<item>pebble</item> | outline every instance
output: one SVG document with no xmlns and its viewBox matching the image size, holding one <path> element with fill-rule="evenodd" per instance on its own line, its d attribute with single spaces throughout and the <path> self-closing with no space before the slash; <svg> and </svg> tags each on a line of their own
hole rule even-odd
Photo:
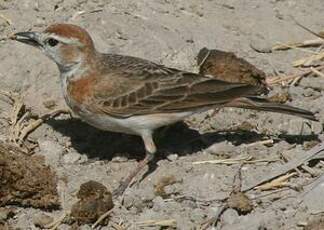
<svg viewBox="0 0 324 230">
<path fill-rule="evenodd" d="M 153 200 L 153 211 L 158 212 L 164 209 L 165 205 L 165 202 L 162 197 L 158 196 Z"/>
<path fill-rule="evenodd" d="M 45 227 L 54 221 L 53 217 L 47 215 L 43 213 L 40 213 L 36 215 L 33 218 L 33 222 L 36 227 L 40 227 L 42 229 L 47 228 Z"/>
<path fill-rule="evenodd" d="M 69 153 L 64 155 L 63 158 L 64 163 L 69 164 L 73 164 L 77 162 L 81 159 L 81 155 L 79 153 L 72 151 L 73 152 L 69 152 Z"/>
<path fill-rule="evenodd" d="M 173 162 L 177 160 L 179 158 L 178 154 L 171 154 L 167 156 L 167 158 L 168 160 Z"/>
<path fill-rule="evenodd" d="M 190 217 L 192 221 L 192 222 L 197 223 L 199 223 L 203 222 L 204 218 L 205 220 L 206 215 L 204 211 L 201 209 L 197 208 L 195 209 L 190 213 Z"/>
<path fill-rule="evenodd" d="M 279 128 L 283 132 L 285 132 L 290 135 L 311 135 L 312 133 L 312 128 L 307 124 L 306 123 L 304 119 L 298 118 L 293 118 L 286 122 L 282 123 Z"/>
<path fill-rule="evenodd" d="M 12 217 L 15 215 L 15 211 L 14 213 L 13 209 L 9 208 L 0 208 L 0 222 L 3 222 Z"/>
<path fill-rule="evenodd" d="M 235 146 L 230 143 L 226 141 L 222 141 L 224 142 L 216 143 L 214 144 L 209 147 L 205 150 L 205 153 L 214 155 L 223 156 L 233 155 L 233 154 L 235 151 Z"/>
<path fill-rule="evenodd" d="M 315 186 L 303 197 L 303 202 L 308 209 L 309 212 L 312 213 L 320 213 L 324 211 L 323 205 L 324 201 L 323 190 L 324 192 L 324 182 L 323 182 L 321 183 L 320 183 Z"/>
<path fill-rule="evenodd" d="M 322 123 L 320 122 L 312 122 L 311 128 L 313 133 L 315 134 L 319 134 L 322 133 L 323 129 Z"/>
<path fill-rule="evenodd" d="M 124 195 L 123 202 L 123 206 L 127 208 L 128 209 L 132 207 L 132 205 L 133 207 L 135 203 L 135 199 L 133 195 L 125 193 Z"/>
<path fill-rule="evenodd" d="M 40 152 L 36 154 L 38 154 L 44 156 L 46 164 L 51 165 L 58 165 L 58 163 L 59 163 L 64 151 L 62 147 L 59 143 L 53 141 L 41 139 L 39 139 L 38 144 L 39 144 Z"/>
<path fill-rule="evenodd" d="M 225 226 L 225 224 L 231 225 L 237 223 L 237 222 L 239 218 L 239 216 L 236 210 L 232 209 L 228 209 L 223 213 L 222 218 L 222 220 Z"/>
</svg>

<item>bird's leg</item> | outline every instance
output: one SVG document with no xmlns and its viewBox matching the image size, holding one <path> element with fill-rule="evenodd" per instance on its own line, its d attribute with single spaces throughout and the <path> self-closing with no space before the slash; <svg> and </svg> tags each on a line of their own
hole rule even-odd
<svg viewBox="0 0 324 230">
<path fill-rule="evenodd" d="M 153 142 L 152 132 L 147 132 L 142 135 L 142 137 L 146 151 L 146 155 L 144 159 L 138 163 L 138 164 L 134 170 L 121 182 L 119 186 L 113 193 L 114 196 L 119 196 L 123 194 L 125 190 L 129 187 L 135 177 L 141 172 L 143 168 L 147 165 L 153 160 L 155 152 L 156 152 L 156 147 L 154 141 Z"/>
</svg>

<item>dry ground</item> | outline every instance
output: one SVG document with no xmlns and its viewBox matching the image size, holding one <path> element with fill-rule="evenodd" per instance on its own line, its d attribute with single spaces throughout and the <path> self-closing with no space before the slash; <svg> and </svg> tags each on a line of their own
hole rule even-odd
<svg viewBox="0 0 324 230">
<path fill-rule="evenodd" d="M 265 47 L 280 42 L 300 41 L 315 38 L 310 34 L 296 25 L 291 16 L 316 31 L 324 30 L 323 0 L 284 0 L 246 1 L 232 0 L 228 1 L 180 0 L 129 1 L 121 0 L 0 0 L 0 90 L 16 92 L 24 96 L 22 101 L 33 115 L 42 114 L 54 108 L 63 108 L 65 105 L 61 95 L 57 67 L 36 49 L 4 39 L 8 34 L 19 31 L 42 30 L 48 25 L 55 22 L 68 22 L 82 26 L 90 32 L 98 49 L 103 52 L 113 52 L 141 57 L 176 68 L 197 71 L 195 56 L 202 47 L 216 48 L 233 52 L 249 61 L 269 74 L 298 72 L 291 65 L 292 61 L 309 55 L 302 50 L 278 51 L 266 54 L 256 52 L 249 45 Z M 156 169 L 141 182 L 128 190 L 125 195 L 123 206 L 118 208 L 111 214 L 109 226 L 101 229 L 112 229 L 118 225 L 131 229 L 172 229 L 196 229 L 213 216 L 226 204 L 225 199 L 235 191 L 249 187 L 288 163 L 305 155 L 308 149 L 323 140 L 324 98 L 322 91 L 324 84 L 324 77 L 307 76 L 297 84 L 287 87 L 275 86 L 275 92 L 288 92 L 291 98 L 288 103 L 317 112 L 321 122 L 311 122 L 287 115 L 249 111 L 241 109 L 225 109 L 215 115 L 210 112 L 200 114 L 172 127 L 157 138 L 160 152 Z M 61 206 L 60 210 L 45 210 L 28 207 L 13 206 L 16 213 L 5 221 L 15 229 L 35 229 L 35 217 L 44 213 L 57 219 L 77 201 L 76 195 L 81 184 L 90 180 L 99 182 L 111 189 L 116 188 L 120 180 L 136 165 L 136 160 L 143 158 L 143 147 L 140 138 L 100 131 L 78 120 L 64 115 L 47 121 L 29 135 L 29 147 L 33 142 L 35 154 L 44 156 L 46 162 L 58 177 L 57 185 Z M 306 167 L 300 168 L 281 184 L 284 188 L 277 188 L 271 191 L 249 190 L 246 194 L 251 202 L 253 210 L 247 213 L 237 210 L 235 205 L 225 210 L 219 218 L 216 229 L 302 229 L 306 226 L 315 226 L 319 214 L 324 211 L 323 186 L 311 186 L 314 181 L 323 174 L 323 164 L 316 160 Z M 7 118 L 11 115 L 12 108 L 6 96 L 0 98 L 0 140 L 8 140 L 10 125 Z M 228 164 L 214 163 L 193 164 L 194 162 L 229 158 L 242 159 L 228 162 Z M 71 229 L 68 222 L 61 225 L 58 229 Z M 163 189 L 163 180 L 173 183 Z M 84 225 L 80 229 L 89 229 L 91 225 Z M 240 170 L 241 180 L 237 177 Z M 268 140 L 274 140 L 271 145 Z M 163 223 L 168 227 L 161 227 Z"/>
</svg>

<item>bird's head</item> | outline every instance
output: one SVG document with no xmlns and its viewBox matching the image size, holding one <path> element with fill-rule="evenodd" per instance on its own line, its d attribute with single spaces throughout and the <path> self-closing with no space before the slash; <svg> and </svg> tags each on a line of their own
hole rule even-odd
<svg viewBox="0 0 324 230">
<path fill-rule="evenodd" d="M 53 24 L 46 29 L 42 32 L 20 32 L 15 34 L 11 36 L 11 39 L 27 44 L 31 45 L 40 49 L 49 57 L 56 62 L 58 66 L 61 71 L 67 71 L 72 68 L 76 65 L 88 61 L 90 57 L 96 53 L 93 42 L 90 36 L 87 31 L 78 26 L 69 24 Z"/>
</svg>

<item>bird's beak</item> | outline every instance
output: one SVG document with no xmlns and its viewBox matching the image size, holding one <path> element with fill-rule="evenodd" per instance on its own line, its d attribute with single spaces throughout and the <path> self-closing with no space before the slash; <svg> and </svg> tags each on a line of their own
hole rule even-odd
<svg viewBox="0 0 324 230">
<path fill-rule="evenodd" d="M 40 48 L 42 45 L 41 41 L 40 40 L 40 34 L 37 32 L 19 32 L 17 33 L 16 33 L 11 36 L 10 35 L 10 39 L 18 41 L 32 46 Z"/>
</svg>

